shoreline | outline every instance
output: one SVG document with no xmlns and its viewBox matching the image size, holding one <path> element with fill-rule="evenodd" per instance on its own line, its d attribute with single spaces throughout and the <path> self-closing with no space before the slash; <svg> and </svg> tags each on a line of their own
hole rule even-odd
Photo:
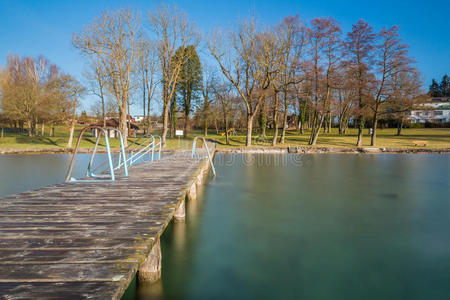
<svg viewBox="0 0 450 300">
<path fill-rule="evenodd" d="M 247 148 L 225 149 L 217 149 L 216 152 L 233 153 L 286 153 L 309 154 L 339 153 L 346 154 L 389 154 L 432 154 L 430 153 L 439 154 L 450 154 L 450 148 L 402 148 L 380 147 L 353 147 L 349 148 L 343 147 L 315 147 L 293 146 L 288 146 L 284 147 L 271 147 Z"/>
<path fill-rule="evenodd" d="M 302 154 L 325 153 L 372 154 L 390 153 L 405 154 L 427 154 L 431 153 L 440 154 L 450 154 L 450 148 L 402 148 L 380 147 L 316 147 L 294 146 L 285 146 L 283 147 L 252 147 L 248 148 L 244 147 L 234 148 L 216 148 L 216 152 L 231 153 L 297 153 Z M 13 149 L 0 149 L 0 155 L 5 154 L 69 154 L 73 153 L 73 148 L 35 148 Z M 78 153 L 93 153 L 93 148 L 80 148 Z M 165 149 L 161 152 L 173 152 L 177 149 Z M 111 152 L 115 153 L 121 150 L 118 148 L 113 148 Z M 104 149 L 98 149 L 97 153 L 107 153 Z"/>
</svg>

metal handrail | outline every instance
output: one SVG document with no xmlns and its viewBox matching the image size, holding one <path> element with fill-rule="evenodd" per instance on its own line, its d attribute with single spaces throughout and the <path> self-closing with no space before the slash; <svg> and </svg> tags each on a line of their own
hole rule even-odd
<svg viewBox="0 0 450 300">
<path fill-rule="evenodd" d="M 125 152 L 127 155 L 126 163 L 128 167 L 140 159 L 146 154 L 151 151 L 150 161 L 154 161 L 154 156 L 155 148 L 158 147 L 158 155 L 157 159 L 161 159 L 161 136 L 154 136 L 149 134 L 140 137 L 135 141 L 127 147 L 125 148 Z M 117 164 L 114 170 L 120 169 L 123 165 L 122 154 L 119 152 Z M 106 165 L 107 161 L 101 164 L 94 169 L 94 172 L 100 169 Z M 159 142 L 155 143 L 155 145 L 150 148 L 151 144 L 155 141 L 155 137 L 159 139 Z M 148 150 L 141 154 L 141 150 L 144 148 Z M 135 158 L 137 154 L 140 154 L 139 158 Z M 151 140 L 153 142 L 149 144 L 146 143 Z M 133 151 L 137 151 L 135 150 L 139 149 L 137 153 L 133 153 Z M 145 139 L 143 142 L 139 143 L 140 140 Z"/>
<path fill-rule="evenodd" d="M 128 152 L 128 157 L 125 163 L 129 166 L 133 165 L 136 161 L 138 161 L 151 152 L 150 161 L 154 161 L 154 156 L 155 148 L 158 147 L 158 159 L 161 159 L 161 137 L 159 136 L 154 136 L 150 134 L 145 137 L 149 137 L 143 143 L 136 145 L 135 144 L 135 148 L 141 147 L 135 154 L 131 151 Z M 116 168 L 116 169 L 121 167 L 123 163 L 119 160 L 119 162 Z M 159 138 L 159 142 L 156 142 L 155 138 Z M 151 140 L 150 144 L 146 144 L 146 142 Z M 138 140 L 136 142 L 140 140 L 138 138 Z"/>
<path fill-rule="evenodd" d="M 98 146 L 101 135 L 103 133 L 105 140 L 105 145 L 107 153 L 108 162 L 110 174 L 110 181 L 114 181 L 116 176 L 115 176 L 110 147 L 108 133 L 107 135 L 107 130 L 112 130 L 118 132 L 119 134 L 121 149 L 121 154 L 123 159 L 124 165 L 124 176 L 128 176 L 128 169 L 126 163 L 125 164 L 126 158 L 125 149 L 121 132 L 118 129 L 110 127 L 91 126 L 87 126 L 81 130 L 74 150 L 65 181 L 67 182 L 80 181 L 86 181 L 91 182 L 100 180 L 90 180 L 76 179 L 71 177 L 72 172 L 75 159 L 79 149 L 83 134 L 89 129 L 97 129 L 100 131 L 97 137 L 93 152 L 90 159 L 86 173 L 87 177 L 106 177 L 106 175 L 95 175 L 92 170 L 92 166 L 93 162 Z M 106 178 L 100 181 L 108 181 Z"/>
<path fill-rule="evenodd" d="M 193 141 L 192 151 L 191 154 L 191 158 L 196 158 L 196 153 L 195 155 L 196 149 L 196 147 L 197 139 L 200 138 L 203 140 L 203 143 L 206 149 L 207 155 L 208 158 L 211 165 L 212 171 L 213 171 L 213 175 L 216 176 L 216 173 L 212 158 L 210 152 L 205 138 L 201 136 L 196 136 Z"/>
</svg>

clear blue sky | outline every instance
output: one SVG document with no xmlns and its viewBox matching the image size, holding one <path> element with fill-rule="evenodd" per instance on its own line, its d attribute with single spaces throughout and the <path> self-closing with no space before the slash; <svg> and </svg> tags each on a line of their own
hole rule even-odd
<svg viewBox="0 0 450 300">
<path fill-rule="evenodd" d="M 444 0 L 374 0 L 370 1 L 358 0 L 336 0 L 330 1 L 304 0 L 228 0 L 222 1 L 199 0 L 169 1 L 176 4 L 186 12 L 202 31 L 206 32 L 216 26 L 226 26 L 233 23 L 237 18 L 255 14 L 262 23 L 275 24 L 288 15 L 298 14 L 304 19 L 332 16 L 341 22 L 344 31 L 349 30 L 356 21 L 362 17 L 378 30 L 385 26 L 399 25 L 401 35 L 405 42 L 411 45 L 410 53 L 418 61 L 417 65 L 424 78 L 424 85 L 428 86 L 432 78 L 440 79 L 445 73 L 450 74 L 450 0 Z M 80 31 L 82 27 L 92 22 L 101 11 L 124 6 L 149 10 L 161 1 L 143 0 L 130 1 L 108 0 L 79 0 L 75 1 L 55 0 L 0 0 L 0 65 L 4 65 L 8 53 L 35 56 L 42 54 L 64 71 L 82 79 L 83 61 L 79 54 L 71 47 L 71 35 Z"/>
</svg>

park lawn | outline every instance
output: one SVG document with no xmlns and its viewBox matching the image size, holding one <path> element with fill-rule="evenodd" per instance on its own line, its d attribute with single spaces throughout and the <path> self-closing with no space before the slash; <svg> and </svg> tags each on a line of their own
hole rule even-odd
<svg viewBox="0 0 450 300">
<path fill-rule="evenodd" d="M 425 148 L 446 148 L 450 147 L 450 128 L 439 128 L 433 129 L 428 128 L 424 129 L 403 129 L 402 136 L 396 136 L 396 129 L 377 129 L 377 147 L 404 148 L 415 148 L 413 141 L 417 140 L 429 142 Z M 69 132 L 68 128 L 64 127 L 56 127 L 54 137 L 42 136 L 29 137 L 25 134 L 19 134 L 5 133 L 4 137 L 0 139 L 0 149 L 15 149 L 19 150 L 30 149 L 52 149 L 65 148 L 67 144 Z M 339 135 L 336 128 L 332 128 L 332 133 L 328 134 L 320 133 L 316 147 L 355 147 L 357 136 L 357 129 L 349 129 L 347 135 Z M 208 138 L 217 139 L 220 148 L 233 148 L 245 146 L 246 132 L 244 131 L 238 132 L 238 135 L 230 136 L 230 145 L 225 145 L 225 137 L 210 130 Z M 202 131 L 196 129 L 186 138 L 167 138 L 167 149 L 191 149 L 193 138 L 198 135 L 202 135 Z M 310 133 L 309 130 L 302 135 L 295 131 L 288 131 L 284 145 L 277 144 L 280 146 L 307 146 Z M 273 131 L 268 130 L 266 138 L 259 137 L 255 132 L 252 142 L 253 146 L 258 147 L 265 146 L 270 147 L 272 139 Z M 95 143 L 95 138 L 90 137 L 90 133 L 86 133 L 81 143 L 81 148 L 92 148 Z M 363 141 L 363 146 L 370 146 L 370 137 L 366 129 Z M 110 139 L 111 146 L 115 148 L 119 147 L 119 139 Z M 82 126 L 76 128 L 73 145 L 74 147 Z M 135 138 L 128 138 L 129 142 L 135 141 Z M 103 138 L 100 146 L 104 145 Z M 160 132 L 154 132 L 155 136 Z"/>
<path fill-rule="evenodd" d="M 402 136 L 396 136 L 397 129 L 377 129 L 377 147 L 400 148 L 417 148 L 412 141 L 418 140 L 428 142 L 426 148 L 446 148 L 450 147 L 450 128 L 442 128 L 408 129 L 402 129 Z M 332 133 L 328 134 L 321 132 L 318 139 L 316 147 L 355 147 L 357 136 L 357 129 L 349 129 L 347 135 L 338 135 L 338 128 L 333 128 Z M 302 135 L 295 131 L 288 131 L 286 137 L 284 146 L 298 146 L 313 147 L 308 145 L 310 131 L 307 131 Z M 262 138 L 255 135 L 252 142 L 253 146 L 270 146 L 272 141 L 273 133 L 269 130 L 267 138 Z M 245 136 L 243 132 L 242 135 L 230 136 L 230 147 L 239 147 L 245 146 Z M 363 145 L 365 147 L 370 146 L 370 138 L 368 130 L 364 130 Z M 225 145 L 225 137 L 215 135 L 211 135 L 211 138 L 215 138 L 221 143 L 220 147 L 229 147 Z"/>
</svg>

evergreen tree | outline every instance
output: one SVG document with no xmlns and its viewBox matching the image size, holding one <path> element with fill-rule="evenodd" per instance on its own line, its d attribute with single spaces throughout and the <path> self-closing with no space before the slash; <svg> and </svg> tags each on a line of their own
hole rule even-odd
<svg viewBox="0 0 450 300">
<path fill-rule="evenodd" d="M 446 73 L 443 77 L 439 86 L 439 88 L 441 96 L 446 97 L 450 97 L 450 79 L 448 75 Z"/>
<path fill-rule="evenodd" d="M 190 45 L 185 48 L 178 48 L 175 54 L 176 59 L 182 59 L 183 61 L 182 67 L 180 71 L 179 80 L 176 87 L 177 96 L 176 97 L 180 104 L 185 114 L 184 131 L 184 136 L 187 136 L 189 128 L 190 119 L 193 103 L 200 98 L 202 90 L 202 69 L 199 57 L 194 46 Z"/>
<path fill-rule="evenodd" d="M 443 96 L 441 94 L 440 86 L 436 81 L 435 79 L 432 79 L 432 83 L 429 88 L 429 95 L 432 97 L 439 97 Z"/>
</svg>

